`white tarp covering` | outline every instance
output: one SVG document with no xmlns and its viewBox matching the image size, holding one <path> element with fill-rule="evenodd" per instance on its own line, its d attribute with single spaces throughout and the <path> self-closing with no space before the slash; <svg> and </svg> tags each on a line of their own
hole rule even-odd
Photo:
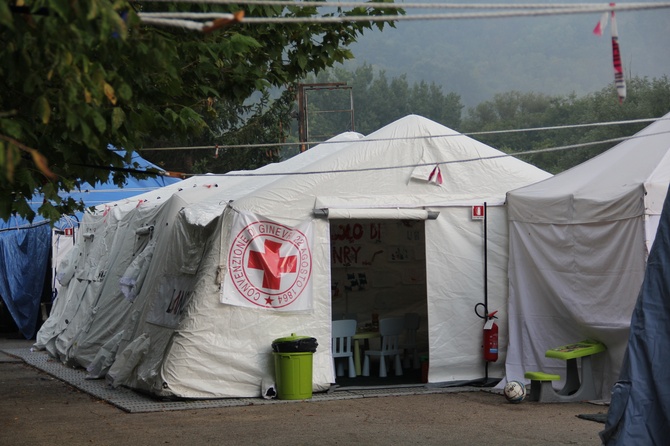
<svg viewBox="0 0 670 446">
<path fill-rule="evenodd" d="M 524 371 L 542 371 L 564 375 L 565 364 L 558 360 L 545 358 L 545 351 L 551 348 L 588 338 L 597 339 L 607 345 L 607 353 L 595 356 L 596 384 L 606 401 L 612 385 L 618 376 L 628 336 L 631 314 L 643 280 L 647 256 L 654 237 L 670 177 L 670 113 L 626 141 L 582 164 L 544 181 L 511 192 L 507 195 L 510 233 L 509 271 L 510 289 L 509 319 L 510 342 L 506 365 L 507 380 L 523 380 Z"/>
<path fill-rule="evenodd" d="M 58 278 L 62 285 L 52 313 L 37 334 L 35 347 L 45 348 L 67 363 L 88 367 L 102 345 L 125 324 L 129 314 L 137 312 L 134 297 L 139 290 L 138 281 L 143 281 L 157 242 L 169 228 L 169 221 L 189 201 L 183 197 L 204 197 L 213 190 L 217 180 L 213 175 L 194 178 L 140 195 L 99 206 L 94 213 L 89 212 L 85 214 L 78 233 L 77 242 L 67 257 L 62 261 Z"/>
<path fill-rule="evenodd" d="M 164 262 L 165 249 L 174 230 L 171 226 L 177 215 L 187 206 L 201 201 L 209 212 L 195 211 L 195 215 L 205 224 L 214 217 L 210 209 L 219 214 L 226 201 L 221 198 L 222 191 L 227 190 L 231 199 L 277 178 L 270 176 L 248 178 L 247 172 L 231 172 L 227 176 L 215 175 L 195 176 L 175 184 L 117 201 L 97 206 L 95 212 L 85 214 L 76 246 L 63 261 L 59 277 L 65 282 L 50 316 L 37 334 L 35 347 L 46 349 L 64 362 L 88 368 L 100 348 L 118 331 L 127 332 L 120 339 L 123 344 L 132 337 L 141 315 L 145 313 L 146 296 L 153 283 L 146 287 L 142 298 L 134 302 L 141 292 L 140 283 L 144 283 L 151 269 Z M 282 163 L 267 165 L 253 172 L 279 172 L 286 163 L 300 165 L 305 162 L 292 159 Z M 199 257 L 204 248 L 184 245 L 191 251 L 180 254 L 182 258 Z M 333 139 L 349 141 L 363 136 L 349 131 Z M 324 154 L 323 150 L 316 150 L 303 158 L 312 159 Z M 94 263 L 93 267 L 84 267 L 84 258 L 90 258 Z M 159 250 L 157 261 L 152 262 L 157 246 Z M 329 150 L 336 150 L 338 146 L 325 144 Z M 97 231 L 97 237 L 83 236 Z M 69 280 L 76 274 L 76 280 Z"/>
</svg>

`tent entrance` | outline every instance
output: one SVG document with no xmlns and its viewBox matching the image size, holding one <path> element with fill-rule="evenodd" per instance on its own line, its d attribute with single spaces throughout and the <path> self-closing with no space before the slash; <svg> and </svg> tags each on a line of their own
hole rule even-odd
<svg viewBox="0 0 670 446">
<path fill-rule="evenodd" d="M 373 319 L 400 316 L 410 313 L 420 314 L 420 326 L 417 335 L 417 345 L 419 356 L 428 354 L 428 333 L 425 242 L 425 224 L 422 220 L 352 219 L 330 221 L 332 319 L 353 318 L 357 319 L 359 330 L 373 326 Z M 397 379 L 391 369 L 387 378 L 378 378 L 378 363 L 371 362 L 370 379 L 359 376 L 355 378 L 337 377 L 337 385 L 380 385 L 421 383 L 421 369 L 405 368 L 403 378 Z M 370 341 L 370 347 L 375 348 L 378 338 Z"/>
</svg>

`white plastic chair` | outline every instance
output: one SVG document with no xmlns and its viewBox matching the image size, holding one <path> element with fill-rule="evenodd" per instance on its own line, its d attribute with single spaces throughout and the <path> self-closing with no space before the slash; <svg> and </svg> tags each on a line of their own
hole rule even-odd
<svg viewBox="0 0 670 446">
<path fill-rule="evenodd" d="M 410 356 L 413 361 L 413 365 L 414 369 L 419 369 L 420 365 L 417 344 L 417 334 L 420 324 L 420 315 L 416 313 L 406 313 L 404 317 L 405 338 L 402 346 L 404 361 L 404 368 L 407 369 L 410 367 Z"/>
<path fill-rule="evenodd" d="M 379 320 L 379 325 L 381 340 L 381 350 L 366 350 L 362 374 L 364 376 L 369 376 L 370 356 L 379 356 L 379 377 L 387 377 L 386 358 L 393 358 L 395 365 L 395 375 L 400 377 L 403 373 L 401 361 L 401 351 L 399 342 L 404 328 L 404 317 L 394 317 Z"/>
<path fill-rule="evenodd" d="M 343 358 L 348 358 L 348 373 L 350 378 L 355 378 L 356 374 L 354 362 L 354 354 L 352 344 L 352 336 L 356 333 L 357 321 L 351 319 L 337 320 L 332 321 L 332 347 L 333 363 L 337 376 L 344 376 L 344 361 L 337 360 Z"/>
</svg>

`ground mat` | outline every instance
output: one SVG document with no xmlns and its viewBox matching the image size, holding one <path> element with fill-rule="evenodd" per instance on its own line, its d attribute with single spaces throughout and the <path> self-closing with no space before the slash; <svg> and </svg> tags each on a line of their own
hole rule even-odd
<svg viewBox="0 0 670 446">
<path fill-rule="evenodd" d="M 103 380 L 90 380 L 85 378 L 86 370 L 68 367 L 52 358 L 46 352 L 24 349 L 6 349 L 2 350 L 5 354 L 22 359 L 25 363 L 69 384 L 78 389 L 93 396 L 106 401 L 120 409 L 130 413 L 140 413 L 179 410 L 188 410 L 270 404 L 288 404 L 303 401 L 311 401 L 315 402 L 333 400 L 358 398 L 458 392 L 477 391 L 496 391 L 472 386 L 447 386 L 443 387 L 429 384 L 397 384 L 397 386 L 382 387 L 378 386 L 364 387 L 351 387 L 333 386 L 328 392 L 314 393 L 312 398 L 308 400 L 285 400 L 257 398 L 232 398 L 166 401 L 122 387 L 112 388 Z"/>
</svg>

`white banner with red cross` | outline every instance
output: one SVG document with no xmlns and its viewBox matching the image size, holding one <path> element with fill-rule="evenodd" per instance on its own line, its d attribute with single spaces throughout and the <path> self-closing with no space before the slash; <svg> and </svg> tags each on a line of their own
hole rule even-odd
<svg viewBox="0 0 670 446">
<path fill-rule="evenodd" d="M 312 222 L 308 221 L 293 227 L 278 223 L 254 214 L 238 212 L 234 216 L 226 265 L 227 269 L 221 290 L 220 302 L 225 304 L 282 311 L 302 311 L 311 310 L 313 298 L 311 285 L 312 267 Z"/>
</svg>

